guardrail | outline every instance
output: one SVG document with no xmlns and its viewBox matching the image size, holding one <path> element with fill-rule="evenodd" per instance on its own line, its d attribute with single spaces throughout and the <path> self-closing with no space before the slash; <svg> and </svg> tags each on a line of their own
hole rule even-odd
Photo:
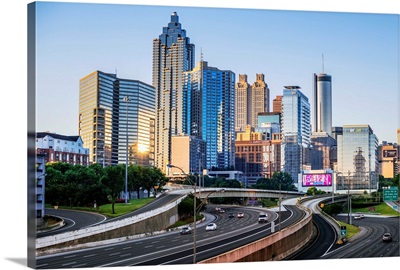
<svg viewBox="0 0 400 270">
<path fill-rule="evenodd" d="M 91 238 L 95 235 L 103 234 L 109 232 L 113 232 L 122 228 L 125 227 L 142 222 L 150 218 L 153 218 L 159 215 L 167 212 L 176 207 L 186 196 L 179 197 L 179 199 L 160 208 L 153 210 L 120 220 L 114 222 L 110 222 L 70 232 L 61 233 L 56 235 L 48 236 L 36 239 L 36 249 L 42 249 L 48 247 L 56 246 L 61 244 L 70 243 L 78 244 L 82 243 Z M 118 235 L 114 233 L 112 238 Z"/>
</svg>

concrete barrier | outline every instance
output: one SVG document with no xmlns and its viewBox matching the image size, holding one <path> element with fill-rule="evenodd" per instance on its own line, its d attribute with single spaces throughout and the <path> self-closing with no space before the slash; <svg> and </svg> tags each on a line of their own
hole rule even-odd
<svg viewBox="0 0 400 270">
<path fill-rule="evenodd" d="M 36 239 L 36 247 L 37 253 L 45 252 L 46 249 L 63 248 L 71 246 L 123 237 L 131 237 L 132 235 L 145 234 L 150 234 L 155 231 L 159 231 L 165 229 L 179 220 L 178 213 L 178 204 L 186 197 L 184 196 L 180 198 L 180 199 L 162 207 L 148 212 L 120 220 L 78 230 L 40 238 Z"/>
<path fill-rule="evenodd" d="M 313 227 L 311 211 L 308 209 L 298 205 L 298 206 L 308 213 L 300 222 L 276 232 L 269 236 L 249 244 L 209 259 L 199 262 L 199 264 L 214 263 L 247 262 L 268 261 L 280 260 L 292 254 L 298 250 L 311 239 L 313 232 Z"/>
</svg>

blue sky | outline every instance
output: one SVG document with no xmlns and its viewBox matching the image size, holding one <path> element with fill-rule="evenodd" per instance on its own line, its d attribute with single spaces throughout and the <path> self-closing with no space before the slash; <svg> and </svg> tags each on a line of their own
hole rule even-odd
<svg viewBox="0 0 400 270">
<path fill-rule="evenodd" d="M 68 135 L 78 135 L 79 79 L 96 70 L 118 74 L 119 78 L 136 79 L 151 84 L 152 40 L 157 37 L 170 20 L 172 11 L 178 12 L 182 26 L 196 48 L 196 63 L 200 58 L 200 50 L 210 66 L 233 71 L 236 75 L 247 74 L 249 83 L 254 81 L 256 73 L 264 73 L 271 92 L 270 99 L 282 93 L 284 85 L 298 85 L 311 102 L 312 74 L 322 72 L 322 54 L 324 59 L 324 71 L 332 76 L 333 106 L 333 126 L 351 124 L 369 124 L 380 140 L 396 142 L 396 131 L 399 126 L 397 105 L 399 45 L 399 19 L 398 15 L 338 12 L 293 11 L 227 8 L 181 7 L 159 6 L 65 3 L 39 2 L 37 8 L 37 131 L 48 131 Z"/>
</svg>

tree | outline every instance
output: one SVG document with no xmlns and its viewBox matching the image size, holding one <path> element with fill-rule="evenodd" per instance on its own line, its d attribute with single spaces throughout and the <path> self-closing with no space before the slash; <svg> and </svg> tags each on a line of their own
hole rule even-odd
<svg viewBox="0 0 400 270">
<path fill-rule="evenodd" d="M 295 191 L 296 189 L 294 185 L 293 184 L 293 180 L 290 174 L 286 172 L 274 172 L 274 173 L 271 179 L 264 178 L 258 179 L 256 184 L 252 186 L 253 188 L 271 190 Z"/>
<path fill-rule="evenodd" d="M 119 165 L 115 166 L 109 166 L 105 167 L 105 173 L 101 180 L 101 182 L 105 185 L 107 193 L 109 197 L 112 204 L 112 213 L 115 214 L 115 210 L 114 206 L 121 193 L 124 189 L 125 181 L 125 165 Z"/>
<path fill-rule="evenodd" d="M 128 170 L 128 182 L 129 190 L 137 192 L 137 197 L 140 198 L 140 190 L 143 185 L 144 181 L 143 176 L 143 167 L 138 165 L 129 165 Z"/>
<path fill-rule="evenodd" d="M 142 172 L 143 180 L 143 184 L 142 188 L 148 191 L 148 197 L 150 197 L 150 194 L 153 189 L 154 191 L 154 196 L 156 196 L 157 190 L 161 189 L 168 181 L 168 180 L 159 168 L 153 167 L 144 167 Z"/>
</svg>

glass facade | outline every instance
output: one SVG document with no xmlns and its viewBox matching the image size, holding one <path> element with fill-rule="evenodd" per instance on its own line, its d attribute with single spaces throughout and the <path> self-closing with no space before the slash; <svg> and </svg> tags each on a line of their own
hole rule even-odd
<svg viewBox="0 0 400 270">
<path fill-rule="evenodd" d="M 207 62 L 201 61 L 198 66 L 191 71 L 184 74 L 184 92 L 190 101 L 185 103 L 191 105 L 187 109 L 184 131 L 185 133 L 202 138 L 206 143 L 206 166 L 208 169 L 215 168 L 223 169 L 233 167 L 235 162 L 235 74 L 231 71 L 224 71 L 207 65 Z"/>
<path fill-rule="evenodd" d="M 332 92 L 331 85 L 332 81 L 331 76 L 324 73 L 318 74 L 313 73 L 313 86 L 314 90 L 313 97 L 313 120 L 312 125 L 313 131 L 318 132 L 325 132 L 331 135 L 332 125 Z"/>
<path fill-rule="evenodd" d="M 378 138 L 373 133 L 372 129 L 367 125 L 345 125 L 343 128 L 343 134 L 338 136 L 338 189 L 364 190 L 377 189 L 378 171 Z"/>
<path fill-rule="evenodd" d="M 90 152 L 90 163 L 99 163 L 104 166 L 125 163 L 127 150 L 129 149 L 128 162 L 133 164 L 150 165 L 154 163 L 150 155 L 151 135 L 151 126 L 154 121 L 155 114 L 154 87 L 135 80 L 118 79 L 115 74 L 108 74 L 100 71 L 96 71 L 85 77 L 80 80 L 79 126 L 79 134 Z M 129 97 L 128 101 L 125 97 Z"/>
<path fill-rule="evenodd" d="M 183 128 L 185 124 L 184 118 L 183 120 L 185 103 L 183 102 L 184 98 L 182 89 L 183 81 L 183 72 L 192 70 L 194 66 L 195 53 L 195 49 L 194 45 L 190 43 L 190 39 L 186 35 L 186 30 L 182 29 L 177 13 L 173 12 L 167 27 L 163 27 L 162 34 L 157 38 L 153 40 L 153 53 L 152 84 L 156 90 L 156 109 L 155 132 L 155 142 L 154 146 L 156 166 L 166 173 L 166 164 L 171 162 L 171 136 L 183 134 Z"/>
<path fill-rule="evenodd" d="M 300 171 L 307 168 L 309 161 L 307 160 L 310 155 L 306 155 L 306 149 L 309 149 L 311 133 L 310 116 L 310 105 L 307 97 L 300 91 L 298 86 L 286 86 L 283 91 L 282 104 L 282 124 L 281 129 L 282 133 L 281 166 L 282 171 L 286 172 L 292 175 L 293 179 L 296 181 Z"/>
</svg>

